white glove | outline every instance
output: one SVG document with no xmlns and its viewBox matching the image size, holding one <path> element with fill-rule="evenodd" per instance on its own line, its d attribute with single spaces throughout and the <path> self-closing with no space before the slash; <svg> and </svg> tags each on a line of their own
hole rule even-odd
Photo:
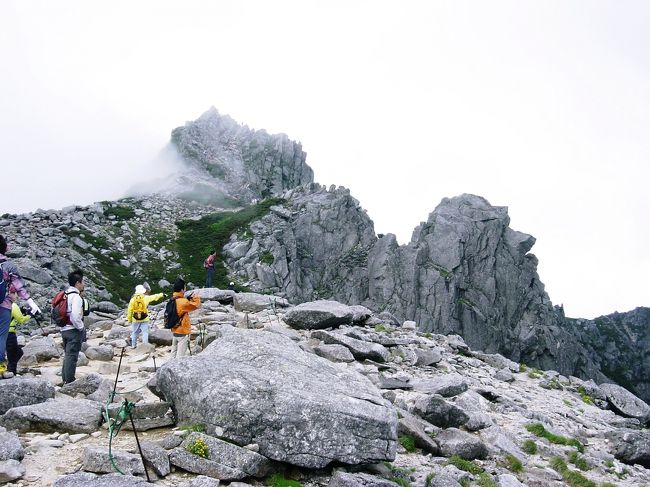
<svg viewBox="0 0 650 487">
<path fill-rule="evenodd" d="M 36 315 L 40 313 L 41 313 L 41 311 L 37 304 L 31 298 L 27 300 L 27 304 L 30 308 L 31 312 L 32 315 Z"/>
</svg>

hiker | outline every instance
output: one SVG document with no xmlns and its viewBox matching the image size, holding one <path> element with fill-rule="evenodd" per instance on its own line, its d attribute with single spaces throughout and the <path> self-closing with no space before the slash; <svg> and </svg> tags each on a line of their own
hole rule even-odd
<svg viewBox="0 0 650 487">
<path fill-rule="evenodd" d="M 66 291 L 67 301 L 67 314 L 69 321 L 61 330 L 61 334 L 63 341 L 63 346 L 65 353 L 62 374 L 64 385 L 74 381 L 77 363 L 85 329 L 83 319 L 83 310 L 84 306 L 83 299 L 81 295 L 84 291 L 85 287 L 83 279 L 83 272 L 79 270 L 75 270 L 68 275 L 68 282 L 69 286 Z"/>
<path fill-rule="evenodd" d="M 131 338 L 131 349 L 136 348 L 137 338 L 140 333 L 142 334 L 142 344 L 148 344 L 149 318 L 148 305 L 163 298 L 163 293 L 159 293 L 154 295 L 149 295 L 150 290 L 144 285 L 140 284 L 135 287 L 135 293 L 130 300 L 127 311 L 127 320 L 131 325 L 132 329 Z"/>
<path fill-rule="evenodd" d="M 199 295 L 189 296 L 185 296 L 185 283 L 182 278 L 178 278 L 175 282 L 173 288 L 173 294 L 172 298 L 175 300 L 176 311 L 179 318 L 179 322 L 177 326 L 171 329 L 173 334 L 172 353 L 172 357 L 175 355 L 177 359 L 186 355 L 189 342 L 189 336 L 191 332 L 191 324 L 189 316 L 189 312 L 196 310 L 200 305 L 201 301 Z"/>
<path fill-rule="evenodd" d="M 15 265 L 6 256 L 8 245 L 7 241 L 4 236 L 0 235 L 0 289 L 2 289 L 0 303 L 0 375 L 7 371 L 6 352 L 6 346 L 9 328 L 11 321 L 12 299 L 10 294 L 14 291 L 16 296 L 26 301 L 32 315 L 36 315 L 41 312 L 39 308 L 30 296 L 21 278 Z"/>
<path fill-rule="evenodd" d="M 30 320 L 33 317 L 29 314 L 29 310 L 25 307 L 21 309 L 15 301 L 17 300 L 17 294 L 15 291 L 11 293 L 12 304 L 11 315 L 11 320 L 7 336 L 6 351 L 8 361 L 7 366 L 7 371 L 15 375 L 17 374 L 17 363 L 23 355 L 22 347 L 19 347 L 16 332 L 16 324 L 23 324 Z"/>
<path fill-rule="evenodd" d="M 216 250 L 213 249 L 209 256 L 205 259 L 204 263 L 204 267 L 207 273 L 205 285 L 204 287 L 208 288 L 212 287 L 215 269 L 214 263 L 216 255 Z"/>
</svg>

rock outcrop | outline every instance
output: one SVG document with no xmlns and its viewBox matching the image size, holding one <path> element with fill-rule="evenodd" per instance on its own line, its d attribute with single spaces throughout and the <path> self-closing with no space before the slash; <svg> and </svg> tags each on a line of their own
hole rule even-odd
<svg viewBox="0 0 650 487">
<path fill-rule="evenodd" d="M 286 203 L 272 208 L 271 212 L 251 225 L 249 234 L 232 238 L 224 248 L 226 262 L 233 275 L 257 291 L 280 293 L 295 303 L 331 298 L 351 305 L 358 304 L 392 313 L 401 321 L 414 320 L 421 331 L 462 335 L 471 348 L 504 355 L 517 362 L 604 382 L 615 380 L 614 357 L 619 371 L 628 365 L 620 350 L 630 350 L 647 332 L 637 325 L 634 333 L 609 329 L 618 338 L 619 346 L 602 357 L 605 318 L 594 321 L 567 319 L 561 308 L 553 306 L 537 274 L 537 259 L 530 251 L 535 241 L 534 237 L 511 229 L 506 207 L 494 207 L 481 197 L 468 195 L 445 199 L 415 231 L 410 244 L 399 246 L 394 235 L 375 236 L 372 222 L 347 190 L 313 184 L 284 193 Z M 635 385 L 629 379 L 625 384 L 644 398 L 648 390 L 647 380 Z M 642 362 L 628 367 L 645 377 L 649 368 Z M 593 328 L 602 332 L 594 335 Z"/>
<path fill-rule="evenodd" d="M 238 123 L 227 115 L 222 115 L 213 107 L 196 120 L 172 131 L 172 142 L 181 156 L 189 164 L 188 173 L 179 176 L 178 185 L 167 190 L 177 195 L 205 201 L 235 201 L 241 204 L 247 204 L 313 181 L 313 171 L 306 163 L 306 154 L 299 143 L 293 142 L 285 134 L 271 135 L 263 130 L 256 131 Z"/>
</svg>

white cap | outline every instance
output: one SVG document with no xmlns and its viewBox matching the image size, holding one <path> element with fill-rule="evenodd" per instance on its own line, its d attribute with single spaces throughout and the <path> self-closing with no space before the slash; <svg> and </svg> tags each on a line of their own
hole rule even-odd
<svg viewBox="0 0 650 487">
<path fill-rule="evenodd" d="M 143 294 L 146 292 L 146 288 L 142 285 L 137 285 L 135 289 L 135 292 L 138 293 Z"/>
<path fill-rule="evenodd" d="M 233 284 L 234 286 L 234 282 L 230 282 L 231 287 Z"/>
</svg>

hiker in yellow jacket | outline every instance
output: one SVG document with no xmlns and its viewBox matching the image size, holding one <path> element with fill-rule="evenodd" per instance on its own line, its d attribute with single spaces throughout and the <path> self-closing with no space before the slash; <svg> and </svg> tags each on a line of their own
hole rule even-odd
<svg viewBox="0 0 650 487">
<path fill-rule="evenodd" d="M 136 348 L 137 336 L 142 332 L 142 344 L 148 343 L 149 316 L 148 309 L 148 305 L 163 298 L 163 293 L 159 293 L 154 295 L 148 295 L 149 289 L 143 285 L 136 285 L 135 292 L 129 303 L 126 316 L 127 322 L 131 323 L 132 328 L 131 341 L 131 348 Z"/>
<path fill-rule="evenodd" d="M 7 364 L 7 371 L 12 373 L 15 375 L 17 372 L 17 364 L 23 354 L 22 347 L 18 346 L 16 331 L 16 324 L 23 324 L 31 319 L 31 314 L 23 314 L 23 313 L 18 305 L 15 301 L 17 297 L 15 293 L 11 293 L 12 304 L 11 313 L 11 320 L 8 332 L 6 344 Z"/>
</svg>

